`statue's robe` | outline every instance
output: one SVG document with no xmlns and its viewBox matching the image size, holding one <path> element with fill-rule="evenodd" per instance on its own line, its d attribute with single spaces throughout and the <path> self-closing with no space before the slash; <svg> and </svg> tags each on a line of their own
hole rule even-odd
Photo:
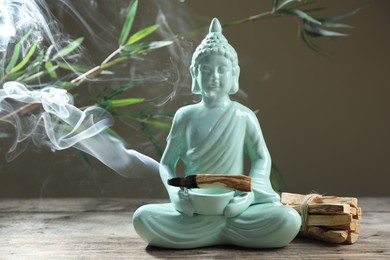
<svg viewBox="0 0 390 260">
<path fill-rule="evenodd" d="M 255 203 L 259 203 L 280 201 L 280 197 L 272 188 L 270 180 L 271 159 L 267 148 L 257 119 L 253 112 L 239 103 L 232 101 L 227 109 L 211 128 L 208 136 L 192 147 L 184 147 L 181 157 L 186 167 L 186 175 L 190 175 L 203 173 L 216 174 L 244 174 L 244 154 L 248 153 L 251 158 L 261 158 L 263 161 L 261 169 L 251 173 L 255 198 Z M 167 140 L 175 138 L 179 139 L 174 143 L 185 143 L 185 133 L 188 129 L 181 129 L 177 132 L 173 128 Z"/>
<path fill-rule="evenodd" d="M 173 248 L 192 248 L 206 246 L 226 244 L 232 244 L 245 247 L 266 248 L 282 247 L 288 244 L 296 235 L 300 226 L 300 218 L 296 211 L 280 203 L 280 197 L 272 188 L 269 178 L 271 162 L 258 122 L 252 111 L 238 103 L 233 101 L 212 127 L 208 137 L 198 142 L 192 147 L 187 147 L 185 125 L 180 124 L 175 128 L 175 123 L 168 137 L 168 142 L 173 141 L 181 146 L 182 152 L 180 156 L 186 167 L 186 175 L 202 173 L 233 174 L 243 174 L 244 152 L 249 153 L 250 158 L 262 158 L 264 166 L 251 173 L 253 190 L 255 197 L 253 204 L 237 217 L 228 218 L 223 215 L 200 215 L 188 216 L 177 211 L 171 203 L 144 205 L 135 212 L 133 219 L 134 226 L 138 234 L 146 241 L 152 245 Z"/>
</svg>

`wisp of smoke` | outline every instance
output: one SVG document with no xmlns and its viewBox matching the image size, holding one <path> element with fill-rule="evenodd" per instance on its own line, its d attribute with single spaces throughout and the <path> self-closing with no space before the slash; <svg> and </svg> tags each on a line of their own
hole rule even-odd
<svg viewBox="0 0 390 260">
<path fill-rule="evenodd" d="M 31 139 L 35 144 L 40 145 L 45 144 L 50 146 L 52 150 L 60 150 L 74 147 L 95 157 L 108 166 L 123 176 L 128 177 L 144 177 L 157 172 L 159 165 L 155 160 L 134 150 L 127 150 L 119 140 L 109 135 L 105 130 L 113 124 L 113 120 L 110 114 L 102 108 L 96 106 L 92 106 L 83 111 L 74 106 L 72 98 L 66 90 L 53 87 L 46 87 L 40 90 L 31 90 L 19 82 L 11 82 L 5 83 L 0 91 L 0 104 L 1 114 L 8 114 L 16 111 L 20 103 L 25 104 L 41 104 L 42 110 L 38 115 L 30 114 L 21 118 L 14 113 L 12 119 L 7 121 L 15 127 L 16 137 L 8 155 L 8 160 L 12 160 L 24 150 L 18 149 L 18 144 L 25 142 Z"/>
<path fill-rule="evenodd" d="M 29 39 L 25 41 L 21 49 L 24 57 L 28 48 L 35 42 L 40 43 L 46 38 L 52 44 L 55 49 L 60 49 L 58 39 L 54 39 L 53 31 L 54 32 L 58 31 L 55 20 L 51 19 L 49 20 L 45 18 L 51 15 L 49 13 L 45 14 L 42 10 L 48 10 L 44 1 L 16 0 L 0 0 L 0 65 L 3 65 L 6 55 L 7 47 L 12 43 L 14 43 L 22 38 L 26 34 L 30 32 Z"/>
</svg>

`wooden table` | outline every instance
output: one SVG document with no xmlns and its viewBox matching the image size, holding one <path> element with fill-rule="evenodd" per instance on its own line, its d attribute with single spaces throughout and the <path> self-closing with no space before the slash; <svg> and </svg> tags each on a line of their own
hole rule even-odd
<svg viewBox="0 0 390 260">
<path fill-rule="evenodd" d="M 390 259 L 390 198 L 359 198 L 359 204 L 363 210 L 362 229 L 357 243 L 352 245 L 331 245 L 316 241 L 303 238 L 297 238 L 286 248 L 269 250 L 253 249 L 244 249 L 236 247 L 224 246 L 187 250 L 168 250 L 149 246 L 136 235 L 131 223 L 132 214 L 138 206 L 152 202 L 151 200 L 125 199 L 71 198 L 67 199 L 0 199 L 0 259 L 61 259 L 65 258 L 114 259 L 120 258 L 134 259 L 168 258 L 191 259 L 281 259 L 289 258 L 298 259 Z"/>
</svg>

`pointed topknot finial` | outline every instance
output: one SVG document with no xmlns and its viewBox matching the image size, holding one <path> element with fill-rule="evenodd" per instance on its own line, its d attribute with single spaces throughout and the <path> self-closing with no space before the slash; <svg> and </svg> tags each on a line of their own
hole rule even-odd
<svg viewBox="0 0 390 260">
<path fill-rule="evenodd" d="M 220 23 L 218 19 L 216 18 L 214 18 L 211 23 L 210 26 L 209 31 L 210 33 L 215 32 L 220 32 L 220 33 L 222 32 L 222 28 Z"/>
</svg>

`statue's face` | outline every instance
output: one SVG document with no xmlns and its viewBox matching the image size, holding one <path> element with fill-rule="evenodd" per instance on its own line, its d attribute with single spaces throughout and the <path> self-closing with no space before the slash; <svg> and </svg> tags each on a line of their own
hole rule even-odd
<svg viewBox="0 0 390 260">
<path fill-rule="evenodd" d="M 198 68 L 197 69 L 195 75 L 197 82 L 200 86 L 202 95 L 209 97 L 218 97 L 228 95 L 233 84 L 233 77 L 232 64 L 230 60 L 223 56 L 215 54 L 210 54 L 200 59 Z"/>
</svg>

